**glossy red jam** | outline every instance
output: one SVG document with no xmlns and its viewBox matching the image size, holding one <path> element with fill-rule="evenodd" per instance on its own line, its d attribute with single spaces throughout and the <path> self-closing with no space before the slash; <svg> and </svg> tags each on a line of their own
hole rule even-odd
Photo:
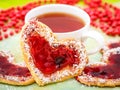
<svg viewBox="0 0 120 90">
<path fill-rule="evenodd" d="M 30 39 L 28 39 L 28 43 L 30 47 L 30 49 L 34 62 L 34 63 L 38 69 L 44 73 L 46 75 L 51 74 L 57 71 L 57 70 L 61 70 L 63 67 L 68 66 L 72 66 L 75 62 L 76 64 L 79 63 L 79 59 L 76 57 L 74 56 L 76 55 L 78 56 L 77 52 L 74 50 L 69 48 L 64 45 L 60 45 L 56 47 L 55 46 L 51 47 L 48 41 L 45 41 L 47 40 L 43 37 L 42 37 L 36 33 L 33 33 L 35 34 L 31 34 L 28 38 Z"/>
<path fill-rule="evenodd" d="M 23 67 L 16 65 L 15 65 L 11 63 L 7 60 L 7 57 L 0 55 L 0 75 L 5 76 L 5 75 L 12 76 L 24 77 L 31 76 L 31 75 L 27 67 Z"/>
<path fill-rule="evenodd" d="M 84 71 L 85 73 L 94 77 L 97 77 L 107 79 L 116 79 L 120 78 L 120 54 L 113 54 L 112 56 L 112 53 L 108 59 L 109 60 L 108 65 L 104 66 L 89 67 L 85 67 Z"/>
<path fill-rule="evenodd" d="M 120 42 L 114 42 L 116 43 L 112 43 L 108 45 L 109 48 L 112 49 L 110 48 L 115 48 L 120 47 Z"/>
</svg>

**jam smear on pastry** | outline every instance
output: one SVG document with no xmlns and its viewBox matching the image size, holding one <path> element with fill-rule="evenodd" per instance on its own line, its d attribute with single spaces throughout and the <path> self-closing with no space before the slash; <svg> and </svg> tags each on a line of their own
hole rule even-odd
<svg viewBox="0 0 120 90">
<path fill-rule="evenodd" d="M 0 52 L 0 82 L 9 84 L 14 85 L 26 85 L 30 84 L 34 82 L 34 79 L 33 79 L 31 74 L 29 70 L 26 66 L 22 66 L 14 62 L 14 58 L 9 52 L 1 51 Z"/>
<path fill-rule="evenodd" d="M 103 56 L 101 60 L 102 60 L 101 62 L 93 63 L 88 64 L 84 69 L 81 75 L 77 76 L 76 79 L 80 82 L 86 85 L 90 86 L 94 85 L 92 86 L 101 86 L 99 87 L 108 86 L 112 87 L 117 86 L 119 86 L 120 84 L 120 69 L 119 71 L 120 65 L 120 47 L 116 47 L 118 48 L 113 48 L 105 51 L 104 53 L 103 51 Z"/>
<path fill-rule="evenodd" d="M 1 55 L 0 56 L 0 74 L 4 76 L 7 75 L 12 76 L 25 77 L 31 76 L 31 75 L 27 67 L 23 67 L 16 65 L 15 65 L 11 63 L 6 59 L 8 58 Z"/>
<path fill-rule="evenodd" d="M 109 49 L 120 47 L 120 40 L 119 42 L 115 42 L 108 44 Z"/>
<path fill-rule="evenodd" d="M 95 67 L 91 67 L 89 66 L 85 67 L 84 72 L 84 73 L 92 76 L 95 77 L 103 78 L 108 79 L 115 79 L 120 78 L 120 69 L 119 71 L 120 65 L 120 54 L 111 54 L 108 59 L 108 64 L 105 66 L 100 66 L 102 65 Z"/>
</svg>

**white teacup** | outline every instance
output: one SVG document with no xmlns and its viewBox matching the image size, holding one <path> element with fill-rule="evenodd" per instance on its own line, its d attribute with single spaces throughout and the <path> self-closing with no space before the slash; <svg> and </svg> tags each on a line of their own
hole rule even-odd
<svg viewBox="0 0 120 90">
<path fill-rule="evenodd" d="M 88 54 L 92 54 L 95 53 L 102 48 L 104 44 L 104 40 L 101 34 L 95 31 L 91 30 L 90 29 L 90 18 L 88 14 L 86 12 L 79 8 L 74 6 L 62 4 L 47 4 L 49 5 L 45 5 L 37 7 L 28 12 L 26 16 L 25 17 L 25 22 L 28 22 L 31 18 L 36 17 L 40 15 L 44 15 L 43 14 L 56 12 L 57 13 L 63 13 L 70 14 L 76 16 L 80 18 L 84 21 L 85 24 L 84 27 L 81 28 L 77 30 L 75 30 L 71 32 L 61 32 L 63 33 L 54 32 L 59 40 L 69 38 L 73 38 L 79 40 L 81 40 L 83 43 L 86 39 L 87 38 L 91 38 L 95 39 L 98 44 L 98 46 L 92 50 L 88 51 Z"/>
</svg>

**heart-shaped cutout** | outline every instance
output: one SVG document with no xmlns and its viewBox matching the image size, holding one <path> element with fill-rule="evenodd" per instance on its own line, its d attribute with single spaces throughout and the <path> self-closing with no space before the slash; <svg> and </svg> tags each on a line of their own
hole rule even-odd
<svg viewBox="0 0 120 90">
<path fill-rule="evenodd" d="M 34 82 L 34 80 L 31 74 L 32 73 L 30 73 L 28 68 L 24 66 L 18 65 L 14 62 L 14 57 L 8 52 L 3 51 L 5 52 L 1 51 L 0 51 L 0 82 L 14 85 L 26 85 L 30 84 Z"/>
<path fill-rule="evenodd" d="M 50 29 L 50 28 L 38 21 L 32 20 L 26 24 L 23 28 L 22 36 L 21 40 L 21 44 L 25 58 L 25 61 L 28 67 L 36 81 L 39 85 L 44 85 L 50 83 L 66 80 L 67 79 L 78 75 L 81 74 L 81 73 L 85 66 L 87 62 L 87 58 L 85 49 L 82 43 L 78 41 L 72 40 L 58 41 L 53 33 Z"/>
<path fill-rule="evenodd" d="M 76 79 L 82 83 L 87 85 L 90 86 L 92 85 L 97 86 L 103 87 L 104 86 L 112 86 L 112 87 L 120 85 L 120 69 L 119 71 L 120 65 L 120 47 L 115 48 L 111 49 L 110 49 L 104 52 L 103 55 L 102 62 L 91 64 L 87 65 L 84 70 L 82 74 L 82 75 L 76 77 Z M 111 48 L 113 47 L 108 47 Z M 111 45 L 113 45 L 112 43 Z"/>
</svg>

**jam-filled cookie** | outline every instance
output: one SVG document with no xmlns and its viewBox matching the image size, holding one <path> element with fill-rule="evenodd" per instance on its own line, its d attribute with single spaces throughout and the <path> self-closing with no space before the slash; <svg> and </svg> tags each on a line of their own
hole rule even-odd
<svg viewBox="0 0 120 90">
<path fill-rule="evenodd" d="M 89 86 L 99 86 L 101 87 L 106 86 L 110 86 L 112 87 L 120 85 L 120 69 L 119 71 L 120 67 L 120 47 L 116 47 L 118 48 L 115 48 L 108 50 L 104 53 L 103 54 L 102 62 L 101 63 L 97 63 L 91 64 L 86 66 L 82 74 L 82 75 L 76 77 L 76 79 L 80 82 Z"/>
<path fill-rule="evenodd" d="M 9 52 L 4 52 L 6 51 L 2 52 L 4 51 L 0 51 L 0 81 L 1 83 L 5 83 L 13 85 L 26 85 L 31 84 L 35 81 L 34 80 L 30 73 L 28 68 L 24 66 L 19 65 L 15 63 L 14 58 Z"/>
<path fill-rule="evenodd" d="M 51 29 L 42 23 L 34 20 L 32 20 L 26 24 L 23 28 L 22 30 L 21 43 L 22 48 L 25 59 L 25 61 L 28 67 L 36 82 L 41 86 L 51 83 L 62 81 L 71 78 L 75 76 L 80 75 L 85 66 L 87 62 L 87 58 L 85 49 L 82 43 L 79 42 L 74 40 L 58 41 L 57 40 Z"/>
<path fill-rule="evenodd" d="M 101 49 L 101 53 L 103 53 L 110 49 L 120 47 L 120 40 L 114 40 L 106 42 L 106 45 Z"/>
</svg>

